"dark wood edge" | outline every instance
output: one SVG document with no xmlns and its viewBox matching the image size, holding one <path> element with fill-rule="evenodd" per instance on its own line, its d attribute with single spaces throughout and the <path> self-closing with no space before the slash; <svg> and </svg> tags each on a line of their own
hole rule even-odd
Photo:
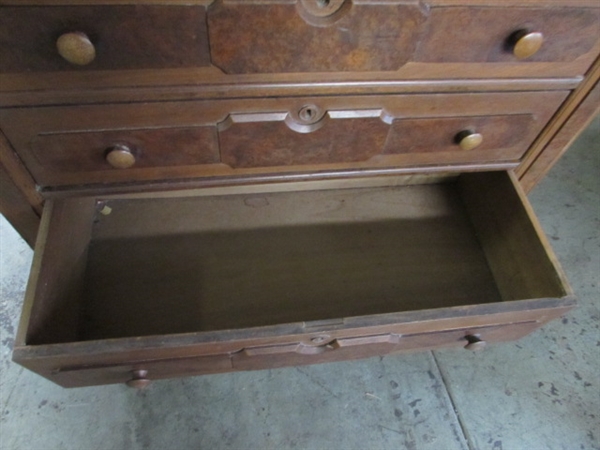
<svg viewBox="0 0 600 450">
<path fill-rule="evenodd" d="M 359 329 L 367 333 L 375 329 L 382 333 L 385 327 L 393 327 L 396 331 L 404 326 L 406 335 L 421 330 L 429 332 L 447 330 L 449 321 L 455 323 L 454 328 L 464 328 L 511 323 L 515 322 L 514 313 L 520 313 L 519 321 L 537 320 L 543 321 L 543 316 L 558 317 L 576 305 L 577 301 L 572 295 L 559 299 L 539 299 L 446 308 L 442 311 L 437 309 L 346 318 L 334 325 L 311 327 L 311 322 L 303 322 L 235 330 L 229 330 L 132 338 L 110 339 L 95 341 L 29 346 L 20 343 L 14 346 L 13 360 L 20 363 L 33 359 L 73 356 L 97 357 L 101 355 L 109 359 L 123 350 L 138 353 L 138 357 L 143 358 L 143 354 L 161 349 L 165 350 L 211 344 L 250 341 L 255 343 L 281 336 L 292 338 L 322 333 L 351 331 L 354 336 Z M 475 318 L 481 319 L 475 324 Z M 212 354 L 208 351 L 200 354 Z"/>
<path fill-rule="evenodd" d="M 0 173 L 2 189 L 0 195 L 0 211 L 7 219 L 15 229 L 32 248 L 34 245 L 40 220 L 44 199 L 38 191 L 34 180 L 12 147 L 5 135 L 0 130 Z"/>
<path fill-rule="evenodd" d="M 44 6 L 71 5 L 87 5 L 91 4 L 98 5 L 124 5 L 131 4 L 136 5 L 143 4 L 186 5 L 211 5 L 216 0 L 99 0 L 3 0 L 3 5 L 27 6 L 39 5 Z M 596 0 L 503 0 L 501 5 L 497 0 L 495 6 L 568 6 L 598 7 Z M 489 0 L 427 0 L 426 3 L 432 6 L 494 6 L 493 2 Z M 360 0 L 364 3 L 366 0 Z M 373 1 L 377 4 L 377 0 Z"/>
<path fill-rule="evenodd" d="M 598 57 L 586 75 L 583 81 L 569 96 L 531 146 L 522 161 L 516 172 L 526 191 L 529 192 L 543 177 L 552 167 L 566 150 L 575 137 L 583 130 L 593 114 L 593 105 L 581 105 L 591 93 L 592 97 L 600 81 L 600 57 Z"/>
<path fill-rule="evenodd" d="M 71 186 L 47 188 L 40 191 L 45 198 L 62 198 L 74 196 L 96 196 L 105 198 L 109 196 L 117 196 L 135 193 L 146 193 L 150 196 L 157 192 L 181 191 L 216 187 L 243 186 L 281 183 L 283 191 L 286 183 L 303 182 L 309 182 L 325 180 L 363 179 L 373 177 L 425 174 L 456 173 L 465 172 L 507 170 L 514 169 L 519 164 L 512 162 L 484 164 L 483 163 L 436 166 L 426 166 L 349 170 L 281 173 L 258 175 L 218 177 L 211 177 L 196 179 L 182 179 L 159 182 L 101 185 Z"/>
<path fill-rule="evenodd" d="M 0 212 L 27 243 L 32 249 L 35 243 L 40 221 L 40 217 L 29 203 L 19 188 L 13 181 L 7 168 L 0 162 Z"/>
<path fill-rule="evenodd" d="M 579 76 L 562 78 L 502 79 L 418 80 L 399 80 L 395 79 L 375 81 L 368 80 L 324 81 L 320 78 L 315 78 L 314 82 L 258 82 L 242 81 L 238 83 L 208 82 L 199 84 L 173 82 L 168 86 L 153 84 L 146 86 L 118 86 L 108 87 L 82 86 L 81 89 L 57 90 L 48 87 L 35 89 L 28 85 L 22 89 L 0 90 L 0 107 L 7 107 L 131 102 L 231 98 L 252 98 L 270 96 L 298 96 L 388 94 L 417 93 L 443 93 L 545 91 L 573 89 L 580 84 L 583 78 Z M 125 80 L 131 84 L 132 74 L 128 70 Z M 114 77 L 116 73 L 112 72 L 107 76 Z M 142 81 L 147 75 L 139 75 Z M 322 76 L 330 78 L 330 73 Z M 163 75 L 164 80 L 169 78 Z"/>
<path fill-rule="evenodd" d="M 28 281 L 16 336 L 14 346 L 15 349 L 25 345 L 27 334 L 31 317 L 31 313 L 36 299 L 35 293 L 39 278 L 40 270 L 44 256 L 48 234 L 48 230 L 52 214 L 54 202 L 49 200 L 45 205 L 41 220 L 38 234 L 34 248 L 34 255 Z"/>
<path fill-rule="evenodd" d="M 520 182 L 526 192 L 531 191 L 552 168 L 580 135 L 589 125 L 600 112 L 600 81 L 599 80 L 590 91 L 587 96 L 579 105 L 576 111 L 571 115 L 558 132 L 533 162 L 522 176 Z M 590 149 L 590 151 L 595 151 L 595 149 Z"/>
</svg>

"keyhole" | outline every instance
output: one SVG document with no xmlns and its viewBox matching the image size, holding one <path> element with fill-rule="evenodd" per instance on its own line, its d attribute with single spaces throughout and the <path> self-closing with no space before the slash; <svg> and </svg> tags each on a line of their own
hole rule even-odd
<svg viewBox="0 0 600 450">
<path fill-rule="evenodd" d="M 328 6 L 329 6 L 330 0 L 317 0 L 317 6 L 320 8 L 324 8 Z"/>
<path fill-rule="evenodd" d="M 312 122 L 316 119 L 318 114 L 318 109 L 314 106 L 311 105 L 303 107 L 298 114 L 300 119 L 305 122 Z"/>
</svg>

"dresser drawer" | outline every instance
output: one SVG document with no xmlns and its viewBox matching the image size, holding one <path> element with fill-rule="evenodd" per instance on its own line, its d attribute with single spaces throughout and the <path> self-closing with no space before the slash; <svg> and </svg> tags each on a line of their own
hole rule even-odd
<svg viewBox="0 0 600 450">
<path fill-rule="evenodd" d="M 91 71 L 204 67 L 210 65 L 206 25 L 205 8 L 200 6 L 133 5 L 99 6 L 58 6 L 0 7 L 0 72 L 8 73 L 68 71 L 79 70 Z"/>
<path fill-rule="evenodd" d="M 72 89 L 118 87 L 146 87 L 150 92 L 115 91 L 110 94 L 117 102 L 124 96 L 153 98 L 152 88 L 162 87 L 161 95 L 176 97 L 183 89 L 187 95 L 216 97 L 240 93 L 251 97 L 258 87 L 262 95 L 275 87 L 296 96 L 299 90 L 326 93 L 341 91 L 402 89 L 402 81 L 485 79 L 575 77 L 584 75 L 600 52 L 597 25 L 600 18 L 600 8 L 578 6 L 548 7 L 464 6 L 449 6 L 437 1 L 353 1 L 349 0 L 247 1 L 218 0 L 206 5 L 0 6 L 0 91 L 50 95 L 49 103 L 56 102 L 48 91 L 65 90 L 72 96 Z"/>
<path fill-rule="evenodd" d="M 533 140 L 566 96 L 566 91 L 551 92 L 374 96 L 228 100 L 23 109 L 0 110 L 0 125 L 40 186 L 58 186 L 159 180 L 281 174 L 364 169 L 394 169 L 460 165 L 482 166 L 504 164 L 507 168 L 516 166 Z"/>
<path fill-rule="evenodd" d="M 600 17 L 600 8 L 568 8 L 564 7 L 544 8 L 528 8 L 508 7 L 504 8 L 484 7 L 442 7 L 431 9 L 427 24 L 427 30 L 414 61 L 436 63 L 519 63 L 525 65 L 536 62 L 574 62 L 594 48 L 598 42 L 597 28 Z M 518 66 L 514 66 L 515 74 L 519 72 Z"/>
<path fill-rule="evenodd" d="M 349 359 L 406 350 L 457 346 L 482 347 L 480 340 L 497 341 L 520 337 L 573 306 L 574 298 L 522 191 L 511 172 L 489 172 L 457 175 L 433 184 L 403 185 L 408 179 L 396 178 L 394 187 L 368 187 L 326 190 L 309 181 L 297 192 L 284 192 L 285 184 L 173 194 L 102 198 L 73 198 L 47 202 L 14 354 L 14 360 L 64 386 L 131 381 L 133 385 L 144 385 L 148 379 Z"/>
<path fill-rule="evenodd" d="M 494 70 L 499 73 L 498 63 L 509 64 L 512 76 L 527 76 L 529 70 L 526 66 L 533 62 L 564 63 L 562 69 L 582 57 L 587 57 L 587 67 L 575 68 L 581 75 L 592 62 L 598 50 L 597 24 L 600 19 L 600 8 L 539 8 L 456 6 L 441 6 L 431 2 L 406 1 L 372 2 L 331 1 L 326 8 L 319 9 L 319 0 L 304 0 L 296 2 L 230 2 L 221 0 L 214 3 L 207 12 L 212 62 L 226 74 L 241 74 L 315 72 L 375 72 L 396 71 L 416 63 L 494 63 Z M 446 67 L 443 77 L 467 76 L 458 65 Z M 430 76 L 439 77 L 439 68 L 432 68 Z M 557 67 L 545 67 L 549 76 Z M 429 74 L 421 69 L 421 76 Z M 594 54 L 588 54 L 596 47 Z"/>
<path fill-rule="evenodd" d="M 255 346 L 217 355 L 205 355 L 193 357 L 194 350 L 188 349 L 187 356 L 178 358 L 132 361 L 126 364 L 78 366 L 68 365 L 53 369 L 50 374 L 50 379 L 61 386 L 70 387 L 123 383 L 133 387 L 141 388 L 147 386 L 154 380 L 238 371 L 268 369 L 291 366 L 297 366 L 358 359 L 400 353 L 400 352 L 462 347 L 475 350 L 483 350 L 487 344 L 518 339 L 532 332 L 540 326 L 540 322 L 530 321 L 493 326 L 468 328 L 401 335 L 392 332 L 378 335 L 356 336 L 336 339 L 329 336 L 317 335 L 312 338 L 303 337 L 307 342 Z"/>
</svg>

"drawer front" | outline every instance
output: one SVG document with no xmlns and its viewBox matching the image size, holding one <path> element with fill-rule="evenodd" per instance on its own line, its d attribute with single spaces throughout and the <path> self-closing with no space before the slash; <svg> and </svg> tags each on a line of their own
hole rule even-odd
<svg viewBox="0 0 600 450">
<path fill-rule="evenodd" d="M 519 338 L 574 306 L 574 297 L 514 175 L 502 172 L 463 174 L 447 183 L 403 186 L 319 190 L 320 183 L 305 183 L 309 190 L 298 192 L 280 192 L 284 185 L 271 184 L 275 191 L 258 195 L 218 192 L 214 195 L 105 198 L 105 208 L 99 208 L 97 196 L 46 201 L 35 259 L 13 357 L 15 361 L 64 386 L 122 382 L 140 385 L 159 378 L 345 360 L 412 350 L 460 346 L 476 349 L 485 341 L 493 342 Z"/>
<path fill-rule="evenodd" d="M 96 106 L 68 108 L 11 109 L 0 112 L 0 123 L 9 139 L 39 184 L 45 186 L 139 181 L 221 176 L 230 177 L 261 174 L 272 175 L 294 172 L 339 171 L 358 169 L 415 168 L 429 166 L 505 164 L 514 167 L 547 121 L 566 96 L 566 92 L 556 92 L 501 94 L 459 94 L 271 99 Z"/>
<path fill-rule="evenodd" d="M 201 7 L 136 5 L 100 6 L 20 7 L 0 7 L 0 69 L 2 73 L 65 71 L 74 70 L 112 70 L 199 67 L 210 65 L 206 28 L 205 9 Z M 70 44 L 79 48 L 66 48 L 64 52 L 74 58 L 81 57 L 81 52 L 91 52 L 95 55 L 91 61 L 85 58 L 76 63 L 70 62 L 60 55 L 56 44 L 60 38 L 70 33 L 83 33 L 88 39 L 89 44 L 80 40 Z"/>
<path fill-rule="evenodd" d="M 348 75 L 354 74 L 352 81 L 374 82 L 391 80 L 577 76 L 585 73 L 600 51 L 597 29 L 600 8 L 584 7 L 521 8 L 510 7 L 446 6 L 433 3 L 399 0 L 381 2 L 371 1 L 331 0 L 325 4 L 319 0 L 238 1 L 217 0 L 209 5 L 143 5 L 20 7 L 0 6 L 0 73 L 6 74 L 3 90 L 21 90 L 37 86 L 48 88 L 81 86 L 206 84 L 230 82 L 236 85 L 256 81 L 256 74 L 265 82 L 323 83 L 324 75 L 328 81 L 349 80 Z M 82 77 L 75 72 L 133 69 L 192 69 L 185 71 L 126 73 L 104 76 L 100 73 Z M 66 53 L 58 50 L 57 44 L 64 35 L 69 35 Z M 50 80 L 36 77 L 36 73 L 62 72 Z M 81 54 L 92 51 L 94 58 L 80 60 Z"/>
<path fill-rule="evenodd" d="M 526 64 L 534 62 L 571 62 L 584 55 L 592 49 L 598 40 L 598 22 L 600 18 L 600 8 L 494 8 L 454 7 L 452 8 L 432 8 L 427 25 L 428 29 L 415 57 L 415 61 L 433 63 L 513 63 Z M 514 72 L 520 71 L 517 65 Z"/>
<path fill-rule="evenodd" d="M 466 347 L 469 343 L 469 337 L 473 336 L 480 340 L 478 345 L 469 349 L 478 350 L 483 348 L 486 343 L 502 342 L 521 338 L 539 327 L 540 323 L 533 321 L 513 324 L 407 335 L 403 335 L 391 333 L 335 339 L 317 343 L 294 342 L 268 346 L 248 347 L 230 354 L 201 356 L 196 357 L 143 361 L 113 366 L 77 367 L 67 366 L 53 370 L 49 375 L 49 379 L 65 387 L 75 387 L 106 384 L 126 383 L 132 387 L 143 387 L 153 380 L 189 376 L 249 370 L 256 370 L 359 359 L 408 351 L 414 351 L 441 348 Z"/>
<path fill-rule="evenodd" d="M 229 372 L 233 370 L 230 357 L 226 355 L 216 355 L 214 356 L 204 356 L 193 358 L 170 359 L 154 361 L 145 361 L 121 365 L 98 367 L 91 367 L 67 368 L 55 370 L 49 377 L 52 381 L 65 387 L 77 387 L 95 385 L 125 383 L 131 382 L 136 378 L 138 385 L 134 381 L 132 387 L 143 387 L 138 380 L 152 380 L 181 377 L 205 374 Z"/>
<path fill-rule="evenodd" d="M 312 347 L 301 344 L 251 348 L 242 351 L 233 355 L 233 368 L 239 370 L 250 370 L 310 364 L 357 359 L 386 355 L 405 351 L 426 350 L 441 348 L 462 347 L 469 345 L 469 339 L 475 338 L 480 340 L 478 346 L 469 346 L 474 350 L 481 350 L 487 342 L 501 342 L 520 338 L 530 333 L 541 325 L 536 322 L 521 323 L 491 327 L 464 329 L 409 335 L 388 334 L 335 339 L 327 343 Z"/>
<path fill-rule="evenodd" d="M 320 7 L 319 0 L 302 0 L 294 2 L 227 2 L 220 0 L 209 9 L 208 18 L 212 60 L 215 65 L 228 74 L 352 71 L 395 71 L 409 61 L 418 43 L 421 27 L 426 19 L 425 11 L 415 2 L 388 2 L 377 4 L 365 2 L 330 1 L 326 7 Z"/>
<path fill-rule="evenodd" d="M 597 29 L 600 12 L 599 8 L 539 8 L 423 7 L 414 2 L 329 2 L 329 12 L 310 7 L 318 0 L 305 0 L 295 4 L 286 2 L 217 2 L 209 9 L 208 17 L 212 62 L 227 74 L 353 71 L 396 71 L 411 62 L 442 63 L 486 63 L 571 62 L 591 51 L 598 40 Z M 535 46 L 523 51 L 523 44 L 534 39 Z M 516 64 L 511 68 L 516 75 L 520 69 Z M 453 77 L 452 69 L 443 76 Z M 528 34 L 527 38 L 518 44 L 520 38 Z"/>
<path fill-rule="evenodd" d="M 31 144 L 33 153 L 41 165 L 52 168 L 57 171 L 74 173 L 78 172 L 113 171 L 119 168 L 111 165 L 111 152 L 129 152 L 132 156 L 132 161 L 136 168 L 147 168 L 210 164 L 219 162 L 219 155 L 216 129 L 211 127 L 196 127 L 194 128 L 163 128 L 159 129 L 127 130 L 57 134 L 38 136 Z"/>
</svg>

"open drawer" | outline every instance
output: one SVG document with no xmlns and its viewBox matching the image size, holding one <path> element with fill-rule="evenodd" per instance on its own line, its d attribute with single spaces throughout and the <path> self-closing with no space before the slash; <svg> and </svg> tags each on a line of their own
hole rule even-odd
<svg viewBox="0 0 600 450">
<path fill-rule="evenodd" d="M 49 201 L 45 209 L 13 360 L 65 387 L 121 382 L 140 387 L 157 378 L 315 363 L 422 349 L 461 346 L 477 349 L 490 342 L 519 338 L 571 308 L 576 301 L 523 193 L 512 172 L 489 172 L 431 177 L 364 180 L 360 186 L 328 182 L 269 185 L 174 194 L 144 194 L 110 198 L 72 198 Z"/>
</svg>

